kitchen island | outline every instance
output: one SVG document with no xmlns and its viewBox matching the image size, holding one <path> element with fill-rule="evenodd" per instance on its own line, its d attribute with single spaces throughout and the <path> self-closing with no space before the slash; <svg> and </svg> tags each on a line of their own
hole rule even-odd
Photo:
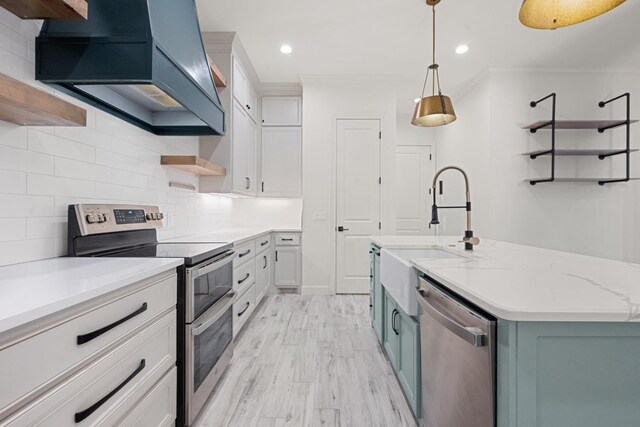
<svg viewBox="0 0 640 427">
<path fill-rule="evenodd" d="M 484 240 L 473 252 L 465 251 L 454 237 L 381 236 L 372 238 L 372 250 L 382 251 L 384 260 L 385 250 L 404 249 L 435 249 L 452 255 L 438 258 L 414 258 L 410 260 L 416 275 L 422 276 L 469 304 L 496 318 L 496 376 L 497 426 L 577 426 L 636 425 L 640 415 L 640 395 L 635 389 L 640 380 L 640 371 L 637 367 L 637 355 L 640 351 L 640 265 L 500 242 Z M 413 346 L 400 344 L 398 357 L 402 358 L 402 351 L 413 348 L 419 352 L 420 345 L 414 342 Z M 382 297 L 373 293 L 374 313 L 377 299 L 386 301 L 388 292 L 382 290 Z M 422 395 L 418 386 L 412 393 L 407 395 Z M 378 328 L 385 326 L 385 312 Z M 398 329 L 396 315 L 393 320 L 394 331 Z M 372 277 L 381 270 L 374 265 Z M 377 323 L 373 312 L 374 329 Z"/>
</svg>

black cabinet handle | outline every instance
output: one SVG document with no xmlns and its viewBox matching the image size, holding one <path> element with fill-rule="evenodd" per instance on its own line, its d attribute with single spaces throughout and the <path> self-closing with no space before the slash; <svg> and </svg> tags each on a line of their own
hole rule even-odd
<svg viewBox="0 0 640 427">
<path fill-rule="evenodd" d="M 395 322 L 396 317 L 399 313 L 399 311 L 395 309 L 394 308 L 395 313 L 394 316 L 393 329 L 396 335 L 399 335 L 399 332 L 396 327 L 396 320 Z"/>
<path fill-rule="evenodd" d="M 238 255 L 241 258 L 245 256 L 246 256 L 251 253 L 251 250 L 250 249 L 248 250 L 247 251 L 243 253 Z"/>
<path fill-rule="evenodd" d="M 109 325 L 97 330 L 87 334 L 77 336 L 77 345 L 81 345 L 91 341 L 96 338 L 105 333 L 116 327 L 137 316 L 146 311 L 148 307 L 146 301 L 141 307 L 132 313 L 117 321 Z"/>
<path fill-rule="evenodd" d="M 278 252 L 276 249 L 275 256 L 275 261 L 278 262 Z"/>
<path fill-rule="evenodd" d="M 295 239 L 291 238 L 283 238 L 280 240 L 285 241 L 292 241 Z"/>
<path fill-rule="evenodd" d="M 395 309 L 393 309 L 391 315 L 392 319 L 391 320 L 392 325 L 391 326 L 393 331 L 395 332 Z"/>
<path fill-rule="evenodd" d="M 264 256 L 263 255 L 264 263 L 263 269 L 266 269 L 267 267 L 267 258 L 268 257 Z"/>
<path fill-rule="evenodd" d="M 248 302 L 247 301 L 246 306 L 242 311 L 237 314 L 238 317 L 241 317 L 248 309 L 250 305 L 250 302 Z"/>
<path fill-rule="evenodd" d="M 250 105 L 247 104 L 246 107 L 249 111 L 251 109 Z"/>
<path fill-rule="evenodd" d="M 264 192 L 264 182 L 262 182 L 261 185 L 261 191 Z"/>
<path fill-rule="evenodd" d="M 128 377 L 119 385 L 109 393 L 101 399 L 88 408 L 82 411 L 75 413 L 74 419 L 75 423 L 79 423 L 87 418 L 98 409 L 112 397 L 117 393 L 139 374 L 145 367 L 146 363 L 145 359 L 142 359 L 139 365 L 133 373 Z"/>
<path fill-rule="evenodd" d="M 245 277 L 237 282 L 239 283 L 237 284 L 241 284 L 243 283 L 250 277 L 250 273 L 247 273 Z"/>
<path fill-rule="evenodd" d="M 264 246 L 268 244 L 269 242 L 269 240 L 266 241 L 262 243 L 261 242 L 261 246 Z"/>
</svg>

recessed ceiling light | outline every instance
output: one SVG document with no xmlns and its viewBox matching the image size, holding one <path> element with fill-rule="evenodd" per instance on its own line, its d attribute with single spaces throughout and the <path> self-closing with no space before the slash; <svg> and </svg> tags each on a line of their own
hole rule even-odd
<svg viewBox="0 0 640 427">
<path fill-rule="evenodd" d="M 421 98 L 415 98 L 414 101 L 414 103 L 416 103 L 420 102 Z"/>
<path fill-rule="evenodd" d="M 288 54 L 292 53 L 292 47 L 289 45 L 283 45 L 280 47 L 280 51 L 284 54 Z"/>
<path fill-rule="evenodd" d="M 468 52 L 469 51 L 469 47 L 470 46 L 462 44 L 464 45 L 459 45 L 455 50 L 456 53 L 459 54 L 464 54 Z"/>
</svg>

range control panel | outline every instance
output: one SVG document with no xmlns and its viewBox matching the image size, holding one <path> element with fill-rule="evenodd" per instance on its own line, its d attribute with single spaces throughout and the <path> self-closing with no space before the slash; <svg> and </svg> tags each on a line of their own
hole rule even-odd
<svg viewBox="0 0 640 427">
<path fill-rule="evenodd" d="M 83 235 L 99 234 L 122 231 L 153 229 L 161 228 L 163 224 L 164 215 L 157 206 L 121 205 L 103 205 L 81 204 L 79 205 L 74 205 L 76 220 Z"/>
</svg>

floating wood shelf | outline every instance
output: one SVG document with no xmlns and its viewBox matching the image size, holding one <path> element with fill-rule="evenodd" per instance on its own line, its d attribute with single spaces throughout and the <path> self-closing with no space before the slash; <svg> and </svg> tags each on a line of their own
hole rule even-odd
<svg viewBox="0 0 640 427">
<path fill-rule="evenodd" d="M 161 164 L 164 166 L 176 169 L 196 175 L 207 176 L 226 176 L 226 170 L 224 167 L 217 165 L 197 156 L 178 156 L 172 155 L 170 156 L 161 156 Z"/>
<path fill-rule="evenodd" d="M 70 20 L 87 19 L 88 15 L 88 6 L 86 0 L 0 0 L 0 6 L 6 9 L 15 15 L 23 19 L 61 19 Z"/>
<path fill-rule="evenodd" d="M 210 69 L 211 69 L 214 80 L 216 87 L 221 88 L 225 88 L 227 87 L 227 83 L 226 79 L 222 73 L 216 65 L 208 55 L 207 54 L 207 58 Z"/>
<path fill-rule="evenodd" d="M 626 124 L 626 120 L 556 120 L 555 122 L 557 130 L 591 130 L 610 129 L 616 127 L 622 126 Z M 551 130 L 552 126 L 552 121 L 538 121 L 521 127 L 524 129 L 533 130 Z M 630 123 L 635 123 L 639 120 L 630 120 Z"/>
<path fill-rule="evenodd" d="M 27 126 L 86 126 L 86 110 L 27 84 L 0 73 L 0 120 Z"/>
<path fill-rule="evenodd" d="M 196 190 L 196 187 L 194 185 L 181 183 L 171 181 L 173 182 L 169 182 L 169 187 L 182 189 L 194 191 Z"/>
<path fill-rule="evenodd" d="M 555 149 L 555 156 L 596 156 L 602 159 L 616 155 L 626 154 L 626 149 Z M 522 154 L 529 156 L 532 160 L 540 156 L 544 156 L 551 155 L 551 150 L 539 150 L 535 151 L 529 152 Z M 630 152 L 635 152 L 640 151 L 637 149 L 631 149 Z"/>
</svg>

